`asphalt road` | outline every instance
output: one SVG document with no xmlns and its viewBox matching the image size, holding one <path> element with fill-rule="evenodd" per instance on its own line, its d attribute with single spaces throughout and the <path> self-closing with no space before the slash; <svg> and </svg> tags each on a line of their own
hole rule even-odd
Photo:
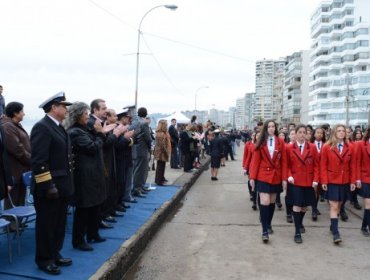
<svg viewBox="0 0 370 280">
<path fill-rule="evenodd" d="M 333 245 L 329 229 L 328 207 L 325 201 L 320 203 L 319 208 L 322 214 L 317 222 L 312 221 L 308 212 L 304 221 L 306 232 L 303 236 L 303 244 L 295 244 L 293 240 L 294 230 L 293 224 L 286 224 L 284 206 L 282 211 L 276 211 L 272 225 L 275 232 L 270 238 L 270 244 L 262 244 L 258 212 L 252 210 L 246 183 L 247 178 L 242 175 L 241 164 L 242 147 L 240 147 L 235 161 L 227 163 L 220 171 L 219 181 L 210 181 L 210 170 L 204 172 L 188 193 L 179 209 L 163 226 L 132 269 L 127 273 L 125 280 L 139 279 L 144 280 L 213 279 L 370 279 L 370 238 L 363 237 L 360 231 L 361 220 L 349 212 L 349 222 L 339 222 L 339 227 L 343 241 L 340 246 Z M 361 215 L 362 211 L 354 210 Z"/>
</svg>

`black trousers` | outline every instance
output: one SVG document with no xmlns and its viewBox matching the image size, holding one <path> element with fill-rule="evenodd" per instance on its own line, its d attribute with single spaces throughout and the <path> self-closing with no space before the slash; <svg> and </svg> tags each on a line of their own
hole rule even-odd
<svg viewBox="0 0 370 280">
<path fill-rule="evenodd" d="M 35 262 L 39 265 L 46 265 L 55 263 L 55 261 L 59 256 L 59 252 L 62 248 L 64 242 L 66 221 L 69 198 L 63 197 L 55 199 L 49 199 L 44 197 L 34 196 L 34 202 L 36 213 L 36 251 Z"/>
<path fill-rule="evenodd" d="M 155 183 L 158 184 L 162 184 L 165 178 L 164 176 L 166 163 L 167 162 L 159 160 L 158 159 L 157 164 L 155 179 Z"/>
<path fill-rule="evenodd" d="M 85 208 L 76 207 L 74 214 L 73 226 L 72 241 L 73 246 L 77 246 L 81 244 L 86 242 L 85 239 L 85 235 L 89 238 L 94 238 L 98 236 L 99 222 L 100 221 L 99 216 L 99 205 Z"/>
<path fill-rule="evenodd" d="M 190 153 L 185 153 L 184 155 L 183 153 L 184 159 L 184 172 L 187 172 L 191 170 L 193 166 L 192 165 L 193 161 L 192 163 L 192 158 Z"/>
<path fill-rule="evenodd" d="M 102 219 L 106 217 L 111 215 L 114 211 L 116 206 L 117 206 L 116 201 L 118 188 L 116 185 L 116 181 L 112 179 L 108 178 L 106 178 L 106 182 L 107 190 L 108 191 L 106 200 L 103 203 L 100 208 L 100 214 Z"/>
<path fill-rule="evenodd" d="M 177 144 L 172 142 L 171 151 L 170 167 L 173 168 L 174 168 L 178 167 L 179 163 L 178 156 L 178 146 Z"/>
</svg>

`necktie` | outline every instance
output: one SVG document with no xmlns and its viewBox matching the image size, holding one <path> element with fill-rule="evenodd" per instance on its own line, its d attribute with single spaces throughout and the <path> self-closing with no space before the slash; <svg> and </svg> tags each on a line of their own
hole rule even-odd
<svg viewBox="0 0 370 280">
<path fill-rule="evenodd" d="M 339 153 L 343 152 L 342 151 L 342 146 L 344 145 L 340 144 L 338 145 L 339 147 Z"/>
<path fill-rule="evenodd" d="M 318 149 L 319 151 L 320 149 L 320 142 L 317 143 Z"/>
<path fill-rule="evenodd" d="M 270 146 L 272 146 L 272 140 L 274 139 L 270 138 Z"/>
<path fill-rule="evenodd" d="M 303 146 L 304 145 L 300 145 L 300 147 L 299 145 L 300 151 L 302 155 Z"/>
</svg>

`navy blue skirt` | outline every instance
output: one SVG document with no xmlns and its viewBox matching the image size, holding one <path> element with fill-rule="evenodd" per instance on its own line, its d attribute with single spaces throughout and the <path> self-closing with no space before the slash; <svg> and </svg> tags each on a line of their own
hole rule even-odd
<svg viewBox="0 0 370 280">
<path fill-rule="evenodd" d="M 330 201 L 338 201 L 343 202 L 349 199 L 350 199 L 350 185 L 348 184 L 328 184 L 327 186 L 327 190 L 325 193 L 325 198 Z"/>
<path fill-rule="evenodd" d="M 369 199 L 370 197 L 370 184 L 364 183 L 362 183 L 362 186 L 360 190 L 360 195 L 364 198 L 365 198 Z"/>
<path fill-rule="evenodd" d="M 270 184 L 265 182 L 259 181 L 255 181 L 256 189 L 257 192 L 264 193 L 280 193 L 282 192 L 282 188 L 281 184 L 273 185 L 275 184 Z"/>
<path fill-rule="evenodd" d="M 221 158 L 219 157 L 211 157 L 211 168 L 220 168 L 221 160 Z"/>
<path fill-rule="evenodd" d="M 301 207 L 305 207 L 314 205 L 316 200 L 314 188 L 310 187 L 301 187 L 293 185 L 290 184 L 287 193 L 287 197 L 288 201 L 291 205 Z"/>
</svg>

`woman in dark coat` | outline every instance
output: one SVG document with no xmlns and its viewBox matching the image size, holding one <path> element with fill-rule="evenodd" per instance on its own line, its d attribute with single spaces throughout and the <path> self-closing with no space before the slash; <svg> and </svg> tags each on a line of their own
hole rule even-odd
<svg viewBox="0 0 370 280">
<path fill-rule="evenodd" d="M 94 249 L 85 242 L 85 235 L 88 242 L 102 242 L 106 240 L 98 234 L 99 222 L 99 207 L 103 202 L 105 197 L 104 192 L 105 188 L 104 171 L 104 164 L 102 151 L 104 135 L 101 124 L 98 120 L 94 125 L 95 133 L 87 128 L 87 123 L 89 116 L 89 108 L 87 104 L 81 102 L 77 102 L 69 107 L 68 116 L 66 123 L 67 130 L 71 139 L 74 156 L 75 165 L 74 174 L 74 182 L 75 186 L 74 203 L 76 207 L 74 214 L 72 243 L 74 248 L 84 251 L 90 251 Z"/>
<path fill-rule="evenodd" d="M 4 146 L 7 152 L 8 158 L 6 163 L 10 171 L 10 174 L 13 179 L 13 187 L 10 191 L 10 195 L 13 203 L 16 206 L 21 206 L 25 205 L 26 187 L 23 185 L 22 178 L 23 173 L 31 170 L 31 148 L 30 139 L 27 133 L 22 127 L 21 122 L 24 116 L 23 108 L 23 104 L 16 102 L 11 102 L 6 105 L 5 111 L 6 115 L 1 118 L 0 123 L 3 128 L 7 141 L 4 142 Z M 11 203 L 5 198 L 4 205 L 5 209 L 11 208 Z"/>
<path fill-rule="evenodd" d="M 191 125 L 190 124 L 181 132 L 180 136 L 181 146 L 181 152 L 184 158 L 184 172 L 191 172 L 192 167 L 192 154 L 194 151 L 194 140 L 192 134 L 190 130 L 191 129 Z"/>
<path fill-rule="evenodd" d="M 211 181 L 218 180 L 217 175 L 218 177 L 218 171 L 220 167 L 221 163 L 221 159 L 223 155 L 223 149 L 224 147 L 222 138 L 219 135 L 220 132 L 217 128 L 214 132 L 214 135 L 211 136 L 210 145 L 211 165 Z"/>
<path fill-rule="evenodd" d="M 7 169 L 7 165 L 4 163 L 7 161 L 6 152 L 4 145 L 5 139 L 5 135 L 1 126 L 0 127 L 0 200 L 4 199 L 7 195 L 9 189 L 11 185 L 11 180 L 9 174 L 9 170 Z"/>
</svg>

